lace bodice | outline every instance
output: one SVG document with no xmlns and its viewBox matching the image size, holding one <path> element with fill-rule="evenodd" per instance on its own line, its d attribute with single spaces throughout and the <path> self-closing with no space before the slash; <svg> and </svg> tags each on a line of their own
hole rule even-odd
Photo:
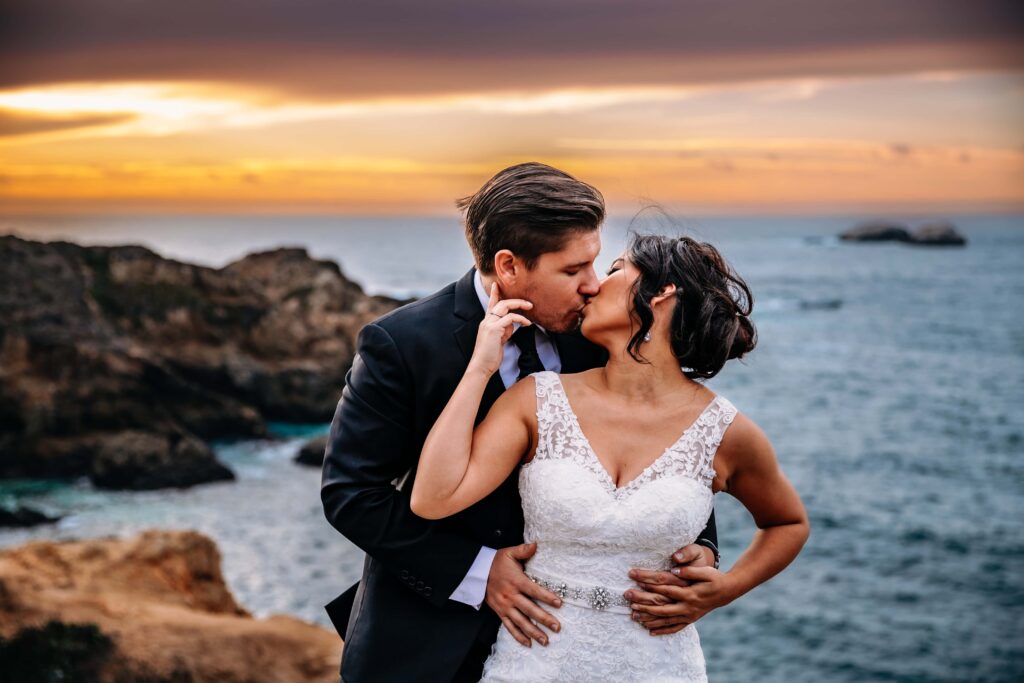
<svg viewBox="0 0 1024 683">
<path fill-rule="evenodd" d="M 692 625 L 670 635 L 652 638 L 642 626 L 630 620 L 628 604 L 621 595 L 634 585 L 627 576 L 630 567 L 669 569 L 671 552 L 697 539 L 712 511 L 713 459 L 725 433 L 738 412 L 727 399 L 717 395 L 687 430 L 635 479 L 617 488 L 582 431 L 557 374 L 547 371 L 534 374 L 537 398 L 538 444 L 533 460 L 521 467 L 519 481 L 525 520 L 525 541 L 539 543 L 535 554 L 526 564 L 526 572 L 541 584 L 563 595 L 565 603 L 556 613 L 563 626 L 547 647 L 523 648 L 503 628 L 483 671 L 486 682 L 535 681 L 657 681 L 667 683 L 706 683 L 705 663 L 696 629 Z"/>
<path fill-rule="evenodd" d="M 635 479 L 617 488 L 581 429 L 558 374 L 547 371 L 534 374 L 537 398 L 538 444 L 534 458 L 521 468 L 519 483 L 524 509 L 526 541 L 538 541 L 538 551 L 529 564 L 532 570 L 625 590 L 630 584 L 627 574 L 629 567 L 669 568 L 671 552 L 695 540 L 703 529 L 712 511 L 713 458 L 726 430 L 737 414 L 734 405 L 717 395 L 683 434 Z"/>
</svg>

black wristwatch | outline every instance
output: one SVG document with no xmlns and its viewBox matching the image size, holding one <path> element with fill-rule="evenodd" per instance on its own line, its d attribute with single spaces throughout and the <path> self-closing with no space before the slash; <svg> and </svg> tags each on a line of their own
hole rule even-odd
<svg viewBox="0 0 1024 683">
<path fill-rule="evenodd" d="M 704 546 L 712 550 L 714 557 L 714 568 L 719 570 L 720 562 L 720 554 L 716 545 L 708 539 L 702 538 L 698 538 L 695 542 L 696 544 Z"/>
</svg>

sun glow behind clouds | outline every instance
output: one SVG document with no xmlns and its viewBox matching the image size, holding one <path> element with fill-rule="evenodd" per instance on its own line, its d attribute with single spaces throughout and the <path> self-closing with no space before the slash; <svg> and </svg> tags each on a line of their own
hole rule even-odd
<svg viewBox="0 0 1024 683">
<path fill-rule="evenodd" d="M 871 81 L 863 77 L 838 77 L 829 79 L 807 78 L 677 86 L 643 86 L 572 88 L 440 94 L 411 97 L 374 98 L 332 102 L 318 101 L 282 100 L 268 92 L 227 84 L 181 81 L 166 82 L 80 83 L 0 91 L 0 107 L 26 115 L 59 116 L 94 114 L 127 114 L 128 122 L 72 132 L 47 133 L 51 136 L 166 135 L 196 130 L 259 127 L 283 123 L 378 116 L 413 116 L 443 112 L 534 116 L 544 114 L 562 114 L 634 104 L 677 103 L 691 98 L 734 94 L 747 95 L 753 103 L 787 102 L 812 99 L 827 89 Z M 960 72 L 923 72 L 910 77 L 921 82 L 950 82 L 965 77 Z"/>
<path fill-rule="evenodd" d="M 258 127 L 293 122 L 378 116 L 412 116 L 442 112 L 520 115 L 573 112 L 632 103 L 679 101 L 693 95 L 699 89 L 678 87 L 656 87 L 581 89 L 564 89 L 536 92 L 509 92 L 439 95 L 424 97 L 382 98 L 345 102 L 275 102 L 264 93 L 212 86 L 207 83 L 139 83 L 56 86 L 0 92 L 0 106 L 26 115 L 113 114 L 131 115 L 129 121 L 91 130 L 48 134 L 78 136 L 164 135 L 205 129 Z"/>
<path fill-rule="evenodd" d="M 456 93 L 334 101 L 284 99 L 274 92 L 225 84 L 191 82 L 78 84 L 0 91 L 1 156 L 4 160 L 0 199 L 30 204 L 83 201 L 240 206 L 328 206 L 333 210 L 392 212 L 451 209 L 451 197 L 462 196 L 503 165 L 529 159 L 548 161 L 599 185 L 612 203 L 627 208 L 640 195 L 663 203 L 786 206 L 908 201 L 1024 204 L 1024 151 L 1005 114 L 1024 97 L 1019 78 L 949 71 L 882 77 L 803 78 L 735 83 Z"/>
</svg>

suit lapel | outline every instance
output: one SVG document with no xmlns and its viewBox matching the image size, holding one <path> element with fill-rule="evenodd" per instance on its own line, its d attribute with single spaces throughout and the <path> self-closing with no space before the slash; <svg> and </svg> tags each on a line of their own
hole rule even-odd
<svg viewBox="0 0 1024 683">
<path fill-rule="evenodd" d="M 463 371 L 470 360 L 475 344 L 479 326 L 485 314 L 476 291 L 474 282 L 476 270 L 471 268 L 456 284 L 454 303 L 454 314 L 463 321 L 454 331 L 455 341 L 464 359 Z M 506 390 L 499 372 L 495 372 L 491 377 L 485 389 L 477 419 L 477 424 L 481 421 L 498 397 Z"/>
</svg>

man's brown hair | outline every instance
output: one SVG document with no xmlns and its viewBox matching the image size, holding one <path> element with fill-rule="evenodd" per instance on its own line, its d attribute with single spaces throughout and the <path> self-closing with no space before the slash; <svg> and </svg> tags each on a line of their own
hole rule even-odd
<svg viewBox="0 0 1024 683">
<path fill-rule="evenodd" d="M 570 235 L 599 228 L 605 216 L 604 198 L 598 190 L 562 171 L 541 163 L 531 162 L 509 167 L 499 172 L 484 184 L 476 194 L 457 200 L 457 207 L 465 213 L 465 233 L 480 272 L 491 274 L 494 269 L 494 256 L 500 250 L 507 249 L 523 260 L 526 266 L 532 269 L 542 254 L 560 250 Z"/>
</svg>

